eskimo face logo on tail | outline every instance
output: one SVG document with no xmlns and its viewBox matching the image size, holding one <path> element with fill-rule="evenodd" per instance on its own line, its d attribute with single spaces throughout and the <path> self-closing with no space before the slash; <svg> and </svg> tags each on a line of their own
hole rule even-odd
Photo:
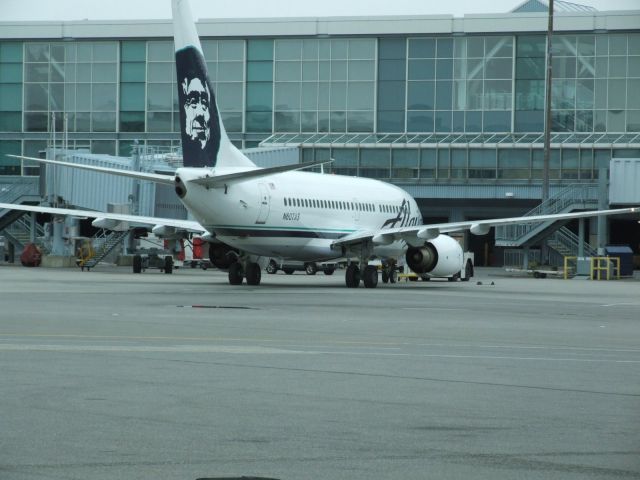
<svg viewBox="0 0 640 480">
<path fill-rule="evenodd" d="M 210 98 L 210 92 L 205 82 L 204 86 L 199 78 L 193 78 L 189 83 L 186 77 L 181 86 L 186 99 L 183 107 L 185 111 L 186 118 L 185 131 L 190 140 L 199 142 L 203 150 L 210 138 L 210 130 L 209 126 L 210 116 L 209 106 Z"/>
<path fill-rule="evenodd" d="M 220 129 L 218 113 L 214 95 L 210 84 L 202 54 L 193 47 L 188 47 L 176 52 L 176 63 L 178 87 L 178 93 L 184 166 L 195 167 L 215 166 L 220 145 Z"/>
</svg>

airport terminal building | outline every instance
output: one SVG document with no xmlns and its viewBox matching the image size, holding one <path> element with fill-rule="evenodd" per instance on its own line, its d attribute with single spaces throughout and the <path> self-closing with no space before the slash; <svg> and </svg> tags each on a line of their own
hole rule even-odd
<svg viewBox="0 0 640 480">
<path fill-rule="evenodd" d="M 540 0 L 529 0 L 508 13 L 454 16 L 201 19 L 197 24 L 221 114 L 230 138 L 239 147 L 289 147 L 297 149 L 299 161 L 334 158 L 333 172 L 382 179 L 406 188 L 417 200 L 426 220 L 457 220 L 521 214 L 540 203 L 542 178 L 547 28 L 546 6 Z M 8 153 L 35 156 L 53 143 L 110 155 L 129 156 L 134 142 L 151 147 L 178 147 L 180 139 L 171 20 L 133 20 L 129 21 L 0 22 L 0 184 L 39 174 L 37 166 L 4 156 Z M 598 207 L 598 176 L 613 161 L 640 157 L 640 11 L 601 11 L 557 0 L 552 47 L 552 128 L 550 170 L 551 196 L 579 194 L 583 206 Z M 625 227 L 611 230 L 612 238 L 639 247 L 637 220 L 611 220 Z"/>
</svg>

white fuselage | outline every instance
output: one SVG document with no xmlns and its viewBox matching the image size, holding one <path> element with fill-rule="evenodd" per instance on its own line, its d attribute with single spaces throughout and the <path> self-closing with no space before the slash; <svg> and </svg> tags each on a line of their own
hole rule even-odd
<svg viewBox="0 0 640 480">
<path fill-rule="evenodd" d="M 250 254 L 299 260 L 317 261 L 343 257 L 346 253 L 341 249 L 332 249 L 331 244 L 337 239 L 356 232 L 422 224 L 422 217 L 415 201 L 406 191 L 390 184 L 375 180 L 337 175 L 294 171 L 232 183 L 226 188 L 207 188 L 194 184 L 189 184 L 189 180 L 203 175 L 201 170 L 182 168 L 177 173 L 186 185 L 187 192 L 182 201 L 198 222 L 221 241 Z M 383 257 L 401 255 L 405 246 L 401 241 L 388 245 L 375 247 L 372 254 Z M 237 171 L 218 168 L 215 175 Z"/>
</svg>

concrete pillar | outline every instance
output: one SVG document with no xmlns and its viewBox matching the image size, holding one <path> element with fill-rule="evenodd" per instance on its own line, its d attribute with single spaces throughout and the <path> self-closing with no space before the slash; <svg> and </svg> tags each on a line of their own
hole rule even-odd
<svg viewBox="0 0 640 480">
<path fill-rule="evenodd" d="M 608 208 L 608 168 L 599 168 L 598 187 L 598 208 L 601 210 Z M 608 217 L 604 216 L 600 216 L 598 219 L 597 229 L 598 241 L 597 245 L 598 255 L 604 255 L 604 249 L 608 242 Z"/>
<path fill-rule="evenodd" d="M 578 238 L 579 236 L 578 245 L 578 257 L 584 257 L 584 245 L 585 241 L 584 239 L 585 233 L 585 229 L 584 218 L 580 218 L 579 221 L 579 231 Z"/>
<path fill-rule="evenodd" d="M 54 217 L 52 224 L 53 229 L 52 248 L 51 254 L 53 255 L 62 256 L 66 254 L 65 249 L 64 239 L 63 238 L 64 222 L 61 217 Z"/>
<path fill-rule="evenodd" d="M 30 243 L 35 243 L 36 239 L 36 212 L 32 212 L 30 215 Z"/>
</svg>

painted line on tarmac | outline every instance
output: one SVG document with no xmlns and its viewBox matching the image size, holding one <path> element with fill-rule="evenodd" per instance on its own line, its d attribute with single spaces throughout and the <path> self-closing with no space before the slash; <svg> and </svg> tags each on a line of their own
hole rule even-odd
<svg viewBox="0 0 640 480">
<path fill-rule="evenodd" d="M 455 359 L 527 361 L 594 363 L 640 364 L 640 360 L 591 359 L 577 358 L 531 357 L 476 355 L 434 354 L 406 353 L 378 352 L 335 351 L 327 350 L 293 350 L 256 346 L 232 346 L 198 345 L 152 346 L 102 345 L 57 345 L 51 344 L 47 345 L 25 344 L 0 344 L 0 351 L 34 351 L 57 352 L 132 352 L 155 353 L 213 353 L 236 354 L 271 354 L 326 355 L 367 356 L 405 358 L 432 358 Z"/>
<path fill-rule="evenodd" d="M 281 354 L 304 353 L 306 352 L 265 347 L 253 346 L 230 346 L 196 345 L 154 346 L 99 345 L 40 345 L 18 344 L 0 344 L 0 351 L 37 351 L 60 352 L 148 352 L 171 353 L 219 353 L 242 354 Z"/>
<path fill-rule="evenodd" d="M 99 335 L 71 334 L 40 334 L 18 333 L 0 333 L 0 338 L 11 339 L 15 338 L 74 339 L 94 340 L 155 341 L 190 342 L 254 342 L 277 343 L 284 348 L 290 347 L 317 348 L 332 348 L 332 346 L 350 346 L 356 348 L 380 348 L 395 349 L 409 347 L 473 348 L 480 349 L 533 350 L 559 350 L 593 352 L 629 353 L 640 353 L 640 349 L 636 348 L 581 347 L 565 345 L 502 345 L 438 343 L 385 342 L 337 340 L 332 345 L 320 344 L 299 344 L 300 340 L 292 340 L 296 343 L 287 344 L 279 338 L 239 337 L 207 336 L 199 337 L 177 336 Z"/>
</svg>

